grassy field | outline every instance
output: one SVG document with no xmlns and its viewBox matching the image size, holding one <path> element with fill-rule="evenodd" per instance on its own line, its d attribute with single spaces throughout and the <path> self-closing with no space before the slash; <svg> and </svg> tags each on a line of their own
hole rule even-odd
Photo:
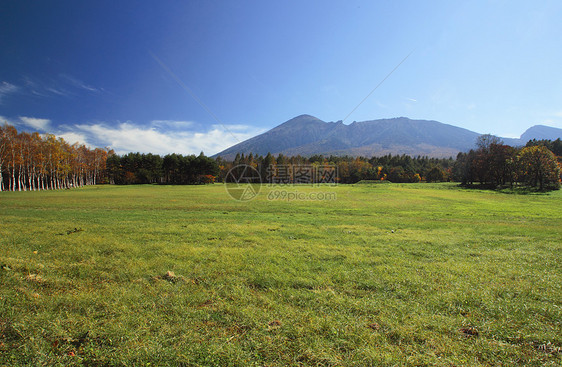
<svg viewBox="0 0 562 367">
<path fill-rule="evenodd" d="M 266 186 L 253 202 L 234 202 L 221 184 L 205 186 L 101 186 L 53 192 L 0 192 L 0 365 L 173 366 L 342 366 L 394 365 L 479 366 L 518 365 L 561 366 L 562 360 L 562 191 L 539 195 L 511 195 L 503 193 L 463 190 L 451 184 L 400 184 L 286 188 L 290 191 L 336 193 L 337 200 L 296 201 L 269 200 Z"/>
</svg>

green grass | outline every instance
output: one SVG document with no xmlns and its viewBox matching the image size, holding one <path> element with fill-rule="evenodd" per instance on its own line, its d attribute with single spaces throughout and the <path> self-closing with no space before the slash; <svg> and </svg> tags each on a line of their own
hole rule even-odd
<svg viewBox="0 0 562 367">
<path fill-rule="evenodd" d="M 557 366 L 562 365 L 562 191 L 539 195 L 518 195 L 461 189 L 451 184 L 400 184 L 286 188 L 290 191 L 336 193 L 337 200 L 315 201 L 267 201 L 267 187 L 251 202 L 232 201 L 221 184 L 206 186 L 101 186 L 62 191 L 0 193 L 0 365 L 62 365 L 109 366 L 117 365 L 200 366 L 349 366 L 383 365 L 492 366 L 504 365 Z M 167 270 L 176 273 L 174 278 L 165 277 Z"/>
</svg>

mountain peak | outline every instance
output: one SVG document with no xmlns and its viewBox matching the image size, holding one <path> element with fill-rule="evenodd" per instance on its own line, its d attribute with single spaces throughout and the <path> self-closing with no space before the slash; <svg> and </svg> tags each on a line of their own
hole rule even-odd
<svg viewBox="0 0 562 367">
<path fill-rule="evenodd" d="M 302 114 L 302 115 L 297 116 L 287 121 L 280 125 L 278 126 L 282 126 L 288 124 L 298 124 L 314 122 L 319 122 L 323 123 L 323 121 L 319 119 L 314 116 L 306 114 Z"/>
<path fill-rule="evenodd" d="M 405 117 L 399 117 L 358 122 L 345 125 L 343 121 L 325 122 L 311 115 L 303 114 L 289 120 L 262 134 L 235 145 L 217 154 L 217 156 L 232 160 L 237 153 L 264 155 L 268 153 L 276 154 L 308 156 L 318 154 L 328 155 L 375 156 L 403 154 L 414 156 L 447 157 L 456 156 L 458 152 L 467 151 L 475 147 L 476 140 L 480 134 L 466 129 L 432 120 L 415 120 Z M 506 143 L 514 146 L 521 145 L 534 138 L 554 140 L 558 137 L 562 137 L 562 130 L 538 124 L 529 129 L 518 139 L 503 139 Z"/>
<path fill-rule="evenodd" d="M 532 139 L 543 140 L 541 139 L 555 140 L 562 137 L 561 134 L 562 129 L 559 129 L 554 127 L 543 125 L 534 125 L 528 129 L 521 135 L 520 140 L 524 141 L 523 144 Z"/>
<path fill-rule="evenodd" d="M 302 114 L 298 116 L 292 119 L 309 119 L 320 120 L 316 117 L 308 114 Z"/>
</svg>

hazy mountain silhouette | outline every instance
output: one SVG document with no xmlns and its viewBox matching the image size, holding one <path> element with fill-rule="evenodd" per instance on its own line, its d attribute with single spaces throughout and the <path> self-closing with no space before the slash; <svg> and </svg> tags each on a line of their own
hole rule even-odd
<svg viewBox="0 0 562 367">
<path fill-rule="evenodd" d="M 454 156 L 461 151 L 467 151 L 474 147 L 476 139 L 480 134 L 469 130 L 435 121 L 414 120 L 404 117 L 357 122 L 346 125 L 341 122 L 326 122 L 309 115 L 300 115 L 266 132 L 235 145 L 215 155 L 228 159 L 233 159 L 237 153 L 265 155 L 269 152 L 275 154 L 311 156 L 317 154 L 329 155 L 378 156 L 389 154 L 405 154 L 413 156 L 447 157 Z M 529 139 L 555 139 L 562 136 L 562 129 L 538 125 L 530 128 L 518 139 L 502 138 L 507 145 L 524 145 Z"/>
</svg>

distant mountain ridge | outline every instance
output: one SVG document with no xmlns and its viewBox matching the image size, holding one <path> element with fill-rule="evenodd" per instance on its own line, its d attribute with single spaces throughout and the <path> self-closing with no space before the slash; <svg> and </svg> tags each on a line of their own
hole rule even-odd
<svg viewBox="0 0 562 367">
<path fill-rule="evenodd" d="M 474 147 L 476 140 L 481 134 L 462 128 L 436 121 L 426 120 L 414 120 L 404 117 L 356 122 L 346 125 L 341 122 L 325 122 L 313 116 L 307 115 L 299 115 L 266 132 L 235 145 L 215 155 L 228 159 L 234 159 L 237 153 L 265 155 L 269 153 L 274 154 L 311 156 L 317 154 L 329 155 L 372 156 L 379 156 L 387 154 L 405 154 L 413 156 L 447 157 L 456 156 L 458 152 L 467 151 Z M 539 125 L 530 128 L 522 134 L 520 139 L 502 138 L 506 144 L 516 146 L 525 144 L 530 139 L 555 139 L 562 136 L 562 129 Z"/>
</svg>

